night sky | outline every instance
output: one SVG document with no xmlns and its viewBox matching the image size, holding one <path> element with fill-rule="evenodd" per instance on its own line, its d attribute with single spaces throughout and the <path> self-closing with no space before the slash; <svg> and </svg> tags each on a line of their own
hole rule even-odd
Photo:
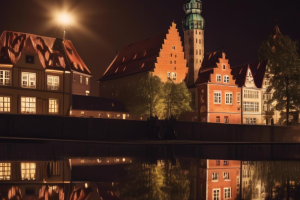
<svg viewBox="0 0 300 200">
<path fill-rule="evenodd" d="M 71 40 L 83 60 L 92 72 L 92 95 L 98 95 L 98 89 L 97 82 L 116 54 L 124 45 L 150 36 L 168 29 L 172 21 L 176 21 L 182 37 L 181 23 L 184 16 L 183 6 L 184 0 L 0 0 L 0 32 L 6 30 L 23 32 L 52 37 L 62 37 L 62 27 L 53 21 L 55 11 L 67 10 L 76 16 L 77 25 L 67 27 L 67 33 L 66 38 Z M 267 39 L 277 21 L 282 33 L 290 36 L 294 39 L 300 39 L 300 1 L 248 0 L 202 0 L 203 6 L 202 15 L 206 21 L 205 34 L 205 52 L 221 50 L 223 45 L 231 66 L 234 66 L 257 60 L 257 52 L 262 41 Z"/>
</svg>

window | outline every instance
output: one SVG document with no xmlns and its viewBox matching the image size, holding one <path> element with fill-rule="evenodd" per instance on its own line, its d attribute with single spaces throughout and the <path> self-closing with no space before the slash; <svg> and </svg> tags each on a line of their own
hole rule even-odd
<svg viewBox="0 0 300 200">
<path fill-rule="evenodd" d="M 22 180 L 35 180 L 36 168 L 36 164 L 34 163 L 21 163 L 21 176 Z"/>
<path fill-rule="evenodd" d="M 219 173 L 217 172 L 213 172 L 212 175 L 212 179 L 213 181 L 217 181 L 218 179 Z"/>
<path fill-rule="evenodd" d="M 28 55 L 26 55 L 25 60 L 25 62 L 30 64 L 34 64 L 34 56 Z"/>
<path fill-rule="evenodd" d="M 175 50 L 176 48 L 176 46 L 172 46 L 172 50 Z"/>
<path fill-rule="evenodd" d="M 172 64 L 172 60 L 171 59 L 170 64 Z"/>
<path fill-rule="evenodd" d="M 229 119 L 228 116 L 224 116 L 224 123 L 229 123 Z"/>
<path fill-rule="evenodd" d="M 196 37 L 196 42 L 197 44 L 198 40 Z"/>
<path fill-rule="evenodd" d="M 216 80 L 217 78 L 217 82 L 221 82 L 221 75 L 217 75 L 216 78 L 217 76 Z"/>
<path fill-rule="evenodd" d="M 241 99 L 241 93 L 239 91 L 237 94 L 237 104 L 240 105 Z"/>
<path fill-rule="evenodd" d="M 73 74 L 73 81 L 76 81 L 76 74 Z"/>
<path fill-rule="evenodd" d="M 198 50 L 196 50 L 196 55 L 198 55 Z"/>
<path fill-rule="evenodd" d="M 86 77 L 86 85 L 89 85 L 89 79 L 90 78 Z"/>
<path fill-rule="evenodd" d="M 227 166 L 228 165 L 228 161 L 226 160 L 224 160 L 223 163 L 224 166 Z"/>
<path fill-rule="evenodd" d="M 213 200 L 220 200 L 220 189 L 213 189 Z"/>
<path fill-rule="evenodd" d="M 214 92 L 214 103 L 217 104 L 221 104 L 221 92 Z"/>
<path fill-rule="evenodd" d="M 224 188 L 224 198 L 226 199 L 230 199 L 231 197 L 231 188 Z"/>
<path fill-rule="evenodd" d="M 0 85 L 10 85 L 10 75 L 11 77 L 10 73 L 11 75 L 10 71 L 6 70 L 0 70 Z"/>
<path fill-rule="evenodd" d="M 232 105 L 233 98 L 233 94 L 231 93 L 226 93 L 225 96 L 225 104 L 231 104 Z"/>
<path fill-rule="evenodd" d="M 22 72 L 22 87 L 25 88 L 36 88 L 36 73 L 24 72 Z"/>
<path fill-rule="evenodd" d="M 11 163 L 0 163 L 0 180 L 11 180 Z"/>
<path fill-rule="evenodd" d="M 246 118 L 246 124 L 253 124 L 251 125 L 256 124 L 256 118 Z"/>
<path fill-rule="evenodd" d="M 57 99 L 49 99 L 49 113 L 56 113 L 56 115 L 59 111 L 59 100 Z"/>
<path fill-rule="evenodd" d="M 174 61 L 174 64 L 176 64 L 176 61 Z"/>
<path fill-rule="evenodd" d="M 10 97 L 4 96 L 0 96 L 0 112 L 10 112 L 11 106 L 11 101 Z"/>
<path fill-rule="evenodd" d="M 170 72 L 167 72 L 167 78 L 170 79 Z"/>
<path fill-rule="evenodd" d="M 47 77 L 47 86 L 48 90 L 58 90 L 59 88 L 59 76 L 55 76 L 49 75 Z"/>
<path fill-rule="evenodd" d="M 216 166 L 220 166 L 220 160 L 216 160 Z"/>
<path fill-rule="evenodd" d="M 230 172 L 223 172 L 223 176 L 224 180 L 230 180 L 229 173 Z"/>
<path fill-rule="evenodd" d="M 244 90 L 244 98 L 258 99 L 259 97 L 259 92 L 258 91 Z"/>
<path fill-rule="evenodd" d="M 201 49 L 199 49 L 199 55 L 203 54 L 202 53 Z M 201 61 L 200 60 L 200 62 L 201 62 Z"/>
<path fill-rule="evenodd" d="M 237 194 L 241 193 L 240 192 L 240 177 L 237 177 Z"/>
<path fill-rule="evenodd" d="M 173 72 L 172 75 L 172 79 L 175 80 L 177 79 L 177 73 Z"/>
<path fill-rule="evenodd" d="M 229 76 L 227 75 L 226 75 L 222 78 L 224 78 L 223 82 L 224 80 L 224 83 L 229 83 Z"/>
<path fill-rule="evenodd" d="M 216 119 L 216 123 L 220 123 L 220 116 L 217 116 Z"/>
<path fill-rule="evenodd" d="M 21 97 L 21 113 L 34 114 L 36 113 L 36 98 L 34 97 Z"/>
<path fill-rule="evenodd" d="M 257 102 L 243 102 L 244 111 L 247 112 L 247 111 L 250 112 L 259 112 L 259 103 Z"/>
<path fill-rule="evenodd" d="M 222 69 L 225 70 L 226 69 L 226 65 L 224 64 L 222 64 Z"/>
<path fill-rule="evenodd" d="M 59 176 L 60 174 L 60 162 L 49 162 L 48 165 L 48 170 L 49 170 L 48 172 L 50 176 Z"/>
<path fill-rule="evenodd" d="M 80 74 L 80 84 L 82 84 L 82 76 Z"/>
</svg>

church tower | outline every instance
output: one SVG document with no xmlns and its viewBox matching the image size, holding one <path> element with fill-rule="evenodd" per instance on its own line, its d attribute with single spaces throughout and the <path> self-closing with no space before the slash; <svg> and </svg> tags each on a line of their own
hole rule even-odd
<svg viewBox="0 0 300 200">
<path fill-rule="evenodd" d="M 186 0 L 184 6 L 184 10 L 186 14 L 183 20 L 184 39 L 185 55 L 185 59 L 187 60 L 188 66 L 187 85 L 190 86 L 194 84 L 198 77 L 198 73 L 202 63 L 204 56 L 204 27 L 205 23 L 203 17 L 201 16 L 202 8 L 202 4 L 201 0 Z"/>
</svg>

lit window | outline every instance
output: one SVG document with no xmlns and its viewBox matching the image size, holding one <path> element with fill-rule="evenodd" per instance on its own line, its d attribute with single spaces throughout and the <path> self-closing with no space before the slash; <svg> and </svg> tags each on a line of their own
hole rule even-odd
<svg viewBox="0 0 300 200">
<path fill-rule="evenodd" d="M 224 198 L 226 199 L 230 199 L 231 197 L 231 188 L 224 188 Z"/>
<path fill-rule="evenodd" d="M 213 172 L 212 175 L 212 179 L 213 181 L 217 181 L 218 179 L 219 173 L 217 172 Z"/>
<path fill-rule="evenodd" d="M 240 105 L 241 97 L 241 93 L 239 91 L 237 94 L 237 104 Z"/>
<path fill-rule="evenodd" d="M 35 114 L 36 112 L 36 98 L 34 97 L 21 97 L 21 113 L 26 114 Z"/>
<path fill-rule="evenodd" d="M 233 94 L 231 93 L 226 93 L 225 96 L 225 104 L 232 104 L 233 100 Z"/>
<path fill-rule="evenodd" d="M 251 112 L 259 112 L 259 103 L 257 102 L 243 102 L 243 111 L 248 112 L 246 111 Z"/>
<path fill-rule="evenodd" d="M 59 111 L 59 103 L 58 99 L 49 99 L 49 113 L 56 113 L 56 115 Z"/>
<path fill-rule="evenodd" d="M 224 123 L 229 123 L 229 119 L 228 116 L 224 116 Z M 224 163 L 224 165 L 225 165 L 225 164 Z"/>
<path fill-rule="evenodd" d="M 21 163 L 21 176 L 22 180 L 35 180 L 36 170 L 36 163 Z"/>
<path fill-rule="evenodd" d="M 167 72 L 167 78 L 170 79 L 170 72 Z"/>
<path fill-rule="evenodd" d="M 214 92 L 214 103 L 217 104 L 221 104 L 221 92 Z"/>
<path fill-rule="evenodd" d="M 0 70 L 0 85 L 10 85 L 10 78 L 11 74 L 10 71 L 6 70 Z"/>
<path fill-rule="evenodd" d="M 217 116 L 216 119 L 216 123 L 220 123 L 220 116 Z"/>
<path fill-rule="evenodd" d="M 86 96 L 89 96 L 90 92 L 89 90 L 86 90 Z"/>
<path fill-rule="evenodd" d="M 222 64 L 222 69 L 225 70 L 226 69 L 226 65 L 224 64 Z"/>
<path fill-rule="evenodd" d="M 11 180 L 11 163 L 0 163 L 0 180 Z"/>
<path fill-rule="evenodd" d="M 176 48 L 176 46 L 172 46 L 172 50 L 175 50 Z"/>
<path fill-rule="evenodd" d="M 226 75 L 222 78 L 224 78 L 223 82 L 224 80 L 224 83 L 229 83 L 229 76 L 227 75 Z"/>
<path fill-rule="evenodd" d="M 86 77 L 86 85 L 89 85 L 89 79 L 90 78 Z"/>
<path fill-rule="evenodd" d="M 217 75 L 217 82 L 221 82 L 221 75 Z"/>
<path fill-rule="evenodd" d="M 229 180 L 230 179 L 229 174 L 229 172 L 223 172 L 223 176 L 224 180 Z"/>
<path fill-rule="evenodd" d="M 80 74 L 80 84 L 82 84 L 82 76 Z"/>
<path fill-rule="evenodd" d="M 59 88 L 59 76 L 55 76 L 49 75 L 47 77 L 47 86 L 48 90 L 58 90 Z"/>
<path fill-rule="evenodd" d="M 177 78 L 177 73 L 173 72 L 172 73 L 172 80 L 176 80 Z"/>
<path fill-rule="evenodd" d="M 213 189 L 213 200 L 220 200 L 220 189 Z"/>
<path fill-rule="evenodd" d="M 0 112 L 10 112 L 11 106 L 11 98 L 9 97 L 4 96 L 0 96 Z"/>
<path fill-rule="evenodd" d="M 25 88 L 36 88 L 36 73 L 24 72 L 22 72 L 22 87 Z"/>
</svg>

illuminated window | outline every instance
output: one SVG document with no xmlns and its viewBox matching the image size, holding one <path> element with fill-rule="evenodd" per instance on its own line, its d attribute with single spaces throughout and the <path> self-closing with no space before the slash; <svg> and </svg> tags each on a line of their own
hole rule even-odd
<svg viewBox="0 0 300 200">
<path fill-rule="evenodd" d="M 167 72 L 167 78 L 170 79 L 170 72 Z"/>
<path fill-rule="evenodd" d="M 241 99 L 241 93 L 239 91 L 237 94 L 237 104 L 240 105 Z"/>
<path fill-rule="evenodd" d="M 243 102 L 243 111 L 248 112 L 259 112 L 259 103 L 257 102 Z"/>
<path fill-rule="evenodd" d="M 24 72 L 22 72 L 22 87 L 25 88 L 36 88 L 36 73 Z"/>
<path fill-rule="evenodd" d="M 230 180 L 229 172 L 223 172 L 223 176 L 224 180 Z"/>
<path fill-rule="evenodd" d="M 89 85 L 89 79 L 90 78 L 86 77 L 86 85 Z"/>
<path fill-rule="evenodd" d="M 216 160 L 216 166 L 220 166 L 220 160 Z"/>
<path fill-rule="evenodd" d="M 6 96 L 0 96 L 0 112 L 10 112 L 11 106 L 11 98 Z"/>
<path fill-rule="evenodd" d="M 253 124 L 251 125 L 256 124 L 256 118 L 246 118 L 246 124 Z"/>
<path fill-rule="evenodd" d="M 213 181 L 217 181 L 219 176 L 219 173 L 217 172 L 213 172 L 212 175 L 212 179 Z"/>
<path fill-rule="evenodd" d="M 229 77 L 230 76 L 226 75 L 223 77 L 224 81 L 223 79 L 224 83 L 229 83 Z"/>
<path fill-rule="evenodd" d="M 233 99 L 233 94 L 231 93 L 225 93 L 225 104 L 229 104 L 232 105 Z"/>
<path fill-rule="evenodd" d="M 213 200 L 220 200 L 220 189 L 213 189 Z"/>
<path fill-rule="evenodd" d="M 231 197 L 231 188 L 224 188 L 224 198 L 226 199 L 230 199 Z"/>
<path fill-rule="evenodd" d="M 86 90 L 86 96 L 89 96 L 90 92 L 89 90 Z"/>
<path fill-rule="evenodd" d="M 21 163 L 21 176 L 22 180 L 35 180 L 36 176 L 35 178 L 36 172 L 36 163 Z"/>
<path fill-rule="evenodd" d="M 176 80 L 177 78 L 177 73 L 173 72 L 172 73 L 172 80 Z"/>
<path fill-rule="evenodd" d="M 11 180 L 11 163 L 0 163 L 0 180 Z"/>
<path fill-rule="evenodd" d="M 229 119 L 228 116 L 224 116 L 224 123 L 229 123 Z M 224 163 L 224 165 L 225 165 L 225 164 Z"/>
<path fill-rule="evenodd" d="M 216 123 L 220 123 L 220 116 L 217 116 L 216 119 Z"/>
<path fill-rule="evenodd" d="M 221 92 L 214 92 L 214 103 L 217 104 L 221 104 Z"/>
<path fill-rule="evenodd" d="M 11 72 L 7 70 L 0 70 L 0 85 L 10 85 L 10 82 Z"/>
<path fill-rule="evenodd" d="M 56 113 L 56 115 L 59 111 L 59 100 L 57 99 L 49 99 L 49 113 Z"/>
<path fill-rule="evenodd" d="M 35 114 L 36 112 L 36 98 L 34 97 L 21 97 L 21 113 L 30 114 Z"/>
<path fill-rule="evenodd" d="M 223 163 L 225 166 L 228 165 L 228 161 L 226 160 L 224 160 Z"/>
<path fill-rule="evenodd" d="M 82 77 L 82 76 L 80 74 L 80 84 L 82 84 L 82 80 L 83 82 Z"/>
<path fill-rule="evenodd" d="M 59 76 L 47 75 L 47 86 L 48 90 L 58 90 L 59 88 Z"/>
<path fill-rule="evenodd" d="M 221 75 L 216 75 L 217 82 L 221 82 Z"/>
</svg>

